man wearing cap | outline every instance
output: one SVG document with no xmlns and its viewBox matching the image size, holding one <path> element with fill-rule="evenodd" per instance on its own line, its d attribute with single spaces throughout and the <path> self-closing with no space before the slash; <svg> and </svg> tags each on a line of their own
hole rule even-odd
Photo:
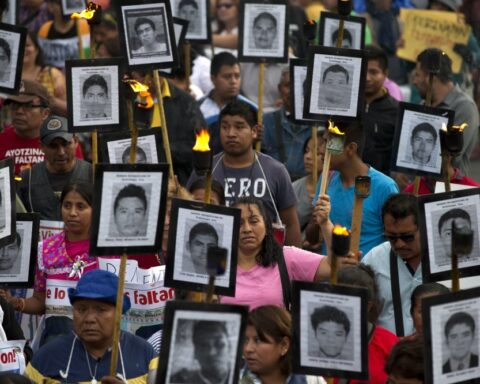
<svg viewBox="0 0 480 384">
<path fill-rule="evenodd" d="M 127 383 L 136 384 L 148 383 L 148 374 L 157 368 L 158 360 L 152 347 L 144 340 L 128 332 L 121 332 L 120 337 L 116 376 L 109 375 L 113 341 L 116 297 L 118 282 L 117 276 L 110 272 L 102 270 L 93 270 L 85 274 L 79 281 L 76 288 L 69 288 L 68 293 L 70 301 L 73 307 L 73 316 L 74 330 L 71 334 L 59 337 L 47 344 L 38 351 L 24 373 L 35 383 L 51 382 L 56 383 L 62 382 L 73 383 L 88 382 L 94 384 L 101 382 L 105 384 Z M 124 294 L 122 309 L 122 314 L 126 313 L 131 306 L 130 299 Z"/>
<path fill-rule="evenodd" d="M 12 123 L 13 127 L 8 127 L 0 135 L 0 160 L 9 157 L 14 158 L 15 172 L 16 176 L 24 169 L 44 160 L 44 154 L 40 148 L 40 142 L 39 133 L 42 122 L 49 116 L 50 110 L 49 96 L 45 87 L 38 83 L 27 80 L 22 80 L 20 87 L 19 95 L 15 96 L 11 95 L 6 99 L 5 104 L 10 106 L 12 113 Z M 77 156 L 84 158 L 80 149 L 78 147 Z"/>
<path fill-rule="evenodd" d="M 32 168 L 21 171 L 21 180 L 17 186 L 17 195 L 29 212 L 39 212 L 41 220 L 62 220 L 59 197 L 63 189 L 67 184 L 76 183 L 90 183 L 92 179 L 92 168 L 90 163 L 76 158 L 75 153 L 78 146 L 78 138 L 73 134 L 68 132 L 68 124 L 65 118 L 53 115 L 43 121 L 40 130 L 41 149 L 45 155 L 44 160 L 36 164 Z"/>
</svg>

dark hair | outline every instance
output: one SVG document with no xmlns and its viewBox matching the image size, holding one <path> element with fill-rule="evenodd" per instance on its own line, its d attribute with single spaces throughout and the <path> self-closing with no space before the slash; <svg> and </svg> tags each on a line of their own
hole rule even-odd
<svg viewBox="0 0 480 384">
<path fill-rule="evenodd" d="M 104 89 L 105 92 L 108 96 L 108 86 L 106 81 L 104 77 L 100 75 L 96 74 L 93 74 L 86 79 L 83 84 L 82 92 L 84 97 L 89 88 L 96 85 L 99 86 Z"/>
<path fill-rule="evenodd" d="M 224 188 L 222 184 L 213 178 L 211 186 L 212 192 L 214 192 L 218 195 L 220 200 L 219 204 L 223 206 L 225 205 L 225 199 Z M 204 189 L 205 187 L 205 178 L 199 178 L 194 181 L 191 185 L 189 189 L 189 192 L 193 194 L 194 191 L 198 189 Z"/>
<path fill-rule="evenodd" d="M 135 197 L 139 199 L 143 204 L 145 210 L 147 207 L 147 200 L 145 191 L 143 187 L 137 185 L 131 184 L 126 185 L 128 186 L 123 187 L 117 195 L 114 202 L 114 212 L 115 212 L 118 206 L 121 199 L 131 197 Z"/>
<path fill-rule="evenodd" d="M 20 235 L 17 231 L 15 234 L 15 239 L 16 245 L 19 249 L 21 246 L 22 240 Z"/>
<path fill-rule="evenodd" d="M 344 142 L 345 146 L 351 143 L 355 143 L 357 146 L 357 156 L 362 157 L 364 147 L 365 143 L 365 138 L 364 134 L 363 127 L 360 122 L 355 121 L 347 123 L 337 123 L 337 125 L 342 132 L 344 132 Z"/>
<path fill-rule="evenodd" d="M 448 339 L 448 336 L 452 328 L 456 325 L 460 324 L 464 324 L 468 326 L 471 330 L 473 335 L 475 331 L 475 321 L 474 319 L 469 313 L 465 312 L 457 312 L 452 315 L 446 322 L 444 330 L 446 338 Z"/>
<path fill-rule="evenodd" d="M 282 256 L 283 250 L 273 236 L 273 231 L 271 219 L 267 214 L 264 205 L 260 199 L 250 196 L 246 196 L 237 199 L 231 207 L 237 207 L 240 205 L 246 205 L 248 206 L 253 205 L 257 206 L 258 210 L 264 221 L 266 230 L 265 237 L 262 243 L 262 248 L 256 256 L 256 262 L 262 266 L 267 267 L 275 265 Z"/>
<path fill-rule="evenodd" d="M 1 378 L 1 382 L 4 384 L 33 384 L 35 383 L 28 378 L 24 376 L 19 374 L 8 373 L 0 376 Z"/>
<path fill-rule="evenodd" d="M 182 7 L 190 5 L 197 9 L 198 9 L 198 5 L 196 1 L 194 0 L 181 0 L 178 5 L 178 9 L 182 8 Z"/>
<path fill-rule="evenodd" d="M 11 51 L 10 46 L 7 41 L 2 38 L 0 38 L 0 48 L 3 48 L 8 58 L 9 63 L 10 62 L 11 56 Z"/>
<path fill-rule="evenodd" d="M 98 46 L 102 45 L 104 46 L 111 57 L 118 57 L 122 55 L 120 45 L 118 38 L 108 38 L 110 39 L 106 39 L 99 44 L 98 45 Z"/>
<path fill-rule="evenodd" d="M 212 76 L 217 76 L 220 71 L 222 66 L 227 66 L 231 67 L 235 65 L 239 65 L 240 67 L 240 64 L 238 60 L 235 56 L 228 52 L 221 52 L 213 56 L 211 63 L 210 70 L 211 77 Z"/>
<path fill-rule="evenodd" d="M 351 44 L 353 43 L 353 39 L 351 34 L 349 30 L 345 29 L 343 31 L 343 40 L 348 40 L 350 43 Z M 337 42 L 337 41 L 339 37 L 339 29 L 337 29 L 332 33 L 331 37 L 332 43 Z M 343 44 L 343 41 L 342 42 Z"/>
<path fill-rule="evenodd" d="M 435 73 L 435 76 L 439 78 L 442 83 L 447 83 L 452 80 L 453 76 L 452 67 L 452 62 L 448 55 L 443 51 L 437 48 L 428 48 L 423 51 L 417 56 L 417 61 L 420 65 L 421 69 L 429 74 L 429 63 L 432 55 L 438 55 L 440 59 L 440 68 L 438 73 Z"/>
<path fill-rule="evenodd" d="M 431 124 L 427 123 L 421 123 L 414 127 L 412 131 L 411 136 L 411 140 L 413 140 L 416 135 L 420 132 L 426 132 L 432 135 L 432 136 L 435 142 L 437 139 L 438 135 L 435 129 Z"/>
<path fill-rule="evenodd" d="M 375 323 L 382 309 L 383 304 L 379 298 L 378 293 L 378 287 L 375 281 L 375 275 L 373 270 L 370 266 L 363 264 L 357 264 L 359 265 L 346 267 L 338 271 L 337 279 L 339 284 L 347 285 L 357 287 L 363 287 L 368 289 L 368 300 L 371 305 L 371 309 L 369 310 L 368 317 L 370 322 Z"/>
<path fill-rule="evenodd" d="M 127 162 L 128 160 L 129 162 L 130 151 L 131 149 L 131 145 L 130 145 L 126 147 L 122 154 L 122 161 L 123 163 L 126 155 Z M 144 156 L 145 159 L 147 159 L 147 156 L 144 150 L 139 146 L 137 146 L 136 151 L 136 160 L 138 160 L 138 156 L 139 154 Z"/>
<path fill-rule="evenodd" d="M 269 342 L 268 337 L 274 340 L 278 344 L 286 337 L 291 340 L 291 315 L 286 309 L 271 305 L 266 305 L 255 308 L 248 316 L 247 325 L 254 327 L 259 339 L 264 342 Z M 289 376 L 291 372 L 291 349 L 290 347 L 286 354 L 280 357 L 279 363 L 282 374 Z"/>
<path fill-rule="evenodd" d="M 213 331 L 219 331 L 224 334 L 228 337 L 228 332 L 226 327 L 226 323 L 227 322 L 223 321 L 199 320 L 194 323 L 192 333 L 192 339 L 194 344 L 196 344 L 200 336 L 209 335 Z"/>
<path fill-rule="evenodd" d="M 256 126 L 257 122 L 257 112 L 254 107 L 247 103 L 236 99 L 235 99 L 230 102 L 221 110 L 219 118 L 220 124 L 224 116 L 240 116 L 244 118 L 250 127 Z"/>
<path fill-rule="evenodd" d="M 380 47 L 376 45 L 370 44 L 372 45 L 366 45 L 365 50 L 367 61 L 374 61 L 374 60 L 378 61 L 380 68 L 385 72 L 388 68 L 388 58 L 384 50 Z"/>
<path fill-rule="evenodd" d="M 154 22 L 151 19 L 143 17 L 140 17 L 136 19 L 134 26 L 135 31 L 137 32 L 138 27 L 141 25 L 145 24 L 149 24 L 152 28 L 154 30 L 156 30 Z"/>
<path fill-rule="evenodd" d="M 469 213 L 463 209 L 459 208 L 454 208 L 442 214 L 442 215 L 439 220 L 438 225 L 438 229 L 440 236 L 441 234 L 441 229 L 447 220 L 452 219 L 461 218 L 466 220 L 470 223 L 468 224 L 471 225 L 471 219 Z"/>
<path fill-rule="evenodd" d="M 191 242 L 196 236 L 201 235 L 210 235 L 214 237 L 216 242 L 218 243 L 218 234 L 214 227 L 207 223 L 201 222 L 196 224 L 190 229 L 189 236 L 189 242 Z"/>
<path fill-rule="evenodd" d="M 253 25 L 255 26 L 260 19 L 269 19 L 274 25 L 274 27 L 277 27 L 277 21 L 271 13 L 267 12 L 261 12 L 254 18 Z"/>
<path fill-rule="evenodd" d="M 433 282 L 431 283 L 425 283 L 417 286 L 413 291 L 411 295 L 411 305 L 410 314 L 413 315 L 414 308 L 419 301 L 422 297 L 428 294 L 437 294 L 439 295 L 449 293 L 450 291 L 449 289 L 440 283 Z"/>
<path fill-rule="evenodd" d="M 346 77 L 346 81 L 348 85 L 349 79 L 349 74 L 347 70 L 342 66 L 337 64 L 334 64 L 325 69 L 325 70 L 322 76 L 322 82 L 324 82 L 328 73 L 330 72 L 335 73 L 343 73 Z"/>
<path fill-rule="evenodd" d="M 341 310 L 336 307 L 328 305 L 323 306 L 315 309 L 312 314 L 310 319 L 313 328 L 316 333 L 319 324 L 326 322 L 332 322 L 337 323 L 343 325 L 347 337 L 350 331 L 350 321 L 348 317 L 345 312 Z"/>
<path fill-rule="evenodd" d="M 404 219 L 410 216 L 413 216 L 415 226 L 418 225 L 418 202 L 416 196 L 408 193 L 398 193 L 390 196 L 385 202 L 382 208 L 382 220 L 384 221 L 386 215 L 388 214 L 394 218 L 395 220 Z"/>
<path fill-rule="evenodd" d="M 93 189 L 92 184 L 82 183 L 75 183 L 71 184 L 68 184 L 62 191 L 60 199 L 60 203 L 62 204 L 68 193 L 73 192 L 77 193 L 86 201 L 89 206 L 92 206 L 93 198 Z"/>
<path fill-rule="evenodd" d="M 307 147 L 309 142 L 312 138 L 310 135 L 305 141 L 303 145 L 303 152 L 301 153 L 305 154 L 307 151 Z M 319 138 L 323 138 L 323 132 L 319 130 L 317 130 L 317 139 Z"/>
<path fill-rule="evenodd" d="M 417 379 L 423 382 L 424 378 L 424 341 L 420 338 L 411 339 L 405 338 L 396 343 L 393 347 L 387 359 L 385 366 L 385 372 L 389 375 L 391 374 L 397 377 L 408 379 Z"/>
<path fill-rule="evenodd" d="M 38 66 L 42 67 L 45 65 L 44 60 L 42 48 L 40 46 L 38 40 L 38 34 L 33 31 L 28 31 L 27 34 L 28 37 L 32 42 L 37 51 L 37 55 L 35 59 L 35 65 Z"/>
</svg>

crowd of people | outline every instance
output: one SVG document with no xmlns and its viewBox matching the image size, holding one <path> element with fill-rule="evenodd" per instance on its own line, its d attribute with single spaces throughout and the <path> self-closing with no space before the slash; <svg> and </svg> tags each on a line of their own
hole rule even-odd
<svg viewBox="0 0 480 384">
<path fill-rule="evenodd" d="M 473 164 L 480 154 L 479 136 L 480 75 L 480 0 L 419 0 L 354 1 L 352 14 L 366 18 L 364 51 L 366 75 L 361 115 L 354 121 L 335 123 L 344 134 L 343 152 L 332 156 L 328 175 L 321 174 L 330 133 L 322 122 L 313 141 L 311 125 L 293 119 L 291 70 L 287 64 L 265 63 L 263 101 L 258 100 L 259 64 L 238 61 L 240 6 L 239 0 L 215 0 L 210 2 L 212 45 L 190 44 L 191 73 L 187 79 L 183 53 L 169 77 L 160 76 L 164 110 L 175 176 L 169 179 L 161 246 L 155 254 L 128 256 L 143 270 L 168 265 L 170 220 L 173 198 L 204 201 L 206 180 L 194 171 L 191 158 L 196 134 L 202 126 L 208 129 L 213 153 L 211 204 L 229 206 L 240 210 L 235 296 L 214 296 L 217 303 L 247 306 L 250 312 L 241 345 L 240 383 L 287 384 L 324 383 L 324 377 L 298 374 L 292 369 L 294 335 L 292 315 L 292 280 L 329 283 L 334 261 L 338 283 L 367 290 L 368 380 L 351 380 L 347 383 L 424 383 L 425 346 L 423 340 L 422 299 L 451 292 L 444 284 L 423 282 L 419 203 L 416 195 L 432 194 L 444 177 L 422 176 L 416 188 L 412 175 L 392 169 L 396 127 L 402 101 L 421 104 L 428 95 L 431 106 L 455 111 L 454 125 L 466 124 L 463 146 L 456 157 L 447 158 L 446 171 L 451 183 L 480 188 L 480 180 L 474 179 Z M 1 383 L 87 382 L 96 383 L 154 383 L 164 334 L 160 323 L 134 334 L 121 331 L 116 375 L 110 375 L 118 276 L 102 268 L 99 259 L 90 253 L 91 228 L 94 220 L 92 150 L 88 133 L 72 133 L 68 120 L 66 61 L 83 57 L 108 58 L 122 56 L 115 1 L 102 0 L 102 22 L 91 29 L 86 21 L 62 15 L 62 0 L 20 0 L 18 24 L 28 28 L 19 94 L 1 96 L 0 159 L 13 158 L 15 173 L 16 211 L 38 213 L 45 227 L 56 227 L 56 234 L 41 239 L 36 257 L 34 291 L 0 289 L 0 341 L 28 339 L 23 351 L 27 365 L 23 377 L 11 373 L 0 378 Z M 458 13 L 471 28 L 467 44 L 455 44 L 454 51 L 463 59 L 459 74 L 452 72 L 452 59 L 439 46 L 424 49 L 413 63 L 400 59 L 395 51 L 404 45 L 399 20 L 400 7 Z M 173 383 L 231 383 L 232 369 L 219 356 L 230 356 L 228 334 L 221 322 L 197 321 L 190 331 L 194 349 L 191 361 L 171 376 Z M 351 331 L 351 319 L 337 307 L 326 305 L 308 313 L 315 356 L 340 360 Z M 475 318 L 465 311 L 452 315 L 445 324 L 445 346 L 450 352 L 442 364 L 443 374 L 479 366 Z M 113 206 L 112 230 L 117 237 L 144 236 L 150 196 L 140 185 L 128 184 L 117 192 Z M 311 37 L 305 34 L 304 25 L 308 19 L 320 20 L 320 12 L 336 12 L 337 0 L 289 0 L 288 42 L 289 58 L 306 58 Z M 364 199 L 359 250 L 337 258 L 332 255 L 332 231 L 335 224 L 351 228 L 356 176 L 370 176 L 370 195 Z M 436 127 L 426 122 L 411 128 L 402 158 L 415 169 L 424 170 L 437 161 L 440 138 Z M 208 247 L 219 246 L 219 234 L 211 224 L 201 223 L 192 227 L 184 247 L 191 258 L 190 273 L 205 273 Z M 80 84 L 83 119 L 108 117 L 104 107 L 113 92 L 103 77 L 92 73 Z M 336 108 L 346 103 L 343 91 L 353 79 L 341 65 L 330 65 L 323 74 L 321 87 L 328 87 L 322 102 Z M 157 26 L 147 15 L 140 15 L 132 26 L 136 36 L 132 54 L 163 50 Z M 253 18 L 252 49 L 268 49 L 279 33 L 276 19 L 266 11 Z M 445 250 L 450 249 L 452 225 L 471 228 L 470 212 L 456 208 L 438 219 L 438 238 Z M 180 0 L 173 9 L 175 15 L 189 21 L 188 33 L 193 36 L 205 28 L 201 7 L 196 0 Z M 0 249 L 0 275 L 15 273 L 24 235 L 18 229 L 14 242 Z M 134 123 L 141 129 L 160 128 L 162 121 L 156 101 L 151 109 L 134 112 Z M 32 343 L 21 320 L 28 315 L 44 317 Z M 65 291 L 66 314 L 49 295 L 51 283 Z M 151 72 L 132 70 L 125 75 L 154 87 Z M 152 153 L 139 145 L 136 163 L 147 163 Z M 0 38 L 0 60 L 10 60 L 8 43 Z M 174 300 L 196 300 L 195 294 L 178 289 Z M 343 47 L 352 48 L 355 42 L 351 32 L 345 29 Z M 429 68 L 432 55 L 438 57 L 439 68 L 432 76 Z M 130 309 L 132 297 L 123 295 L 122 315 Z M 122 151 L 122 163 L 128 163 L 131 146 Z M 327 44 L 336 46 L 339 32 L 335 31 Z M 328 178 L 325 194 L 320 192 L 321 178 Z M 8 1 L 2 0 L 0 10 L 8 9 Z M 263 115 L 258 121 L 258 107 L 261 103 Z M 4 218 L 0 193 L 0 221 Z M 334 383 L 348 382 L 335 377 Z M 459 347 L 458 338 L 467 340 Z"/>
</svg>

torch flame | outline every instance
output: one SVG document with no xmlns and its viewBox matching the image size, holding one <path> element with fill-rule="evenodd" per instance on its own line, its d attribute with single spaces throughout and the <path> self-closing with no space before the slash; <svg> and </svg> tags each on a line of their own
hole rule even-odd
<svg viewBox="0 0 480 384">
<path fill-rule="evenodd" d="M 458 126 L 452 126 L 452 130 L 458 131 L 458 132 L 462 133 L 464 129 L 468 127 L 468 124 L 466 123 L 464 123 Z"/>
<path fill-rule="evenodd" d="M 442 129 L 442 131 L 447 132 L 447 125 L 444 123 L 442 123 L 441 131 Z"/>
<path fill-rule="evenodd" d="M 341 236 L 349 236 L 349 232 L 346 227 L 341 227 L 343 226 L 336 224 L 338 225 L 335 225 L 333 230 L 333 234 Z"/>
<path fill-rule="evenodd" d="M 89 2 L 86 9 L 81 11 L 80 13 L 74 13 L 69 17 L 72 19 L 84 19 L 89 20 L 93 18 L 98 7 L 98 5 L 92 2 Z"/>
<path fill-rule="evenodd" d="M 148 91 L 149 87 L 145 84 L 143 84 L 139 82 L 136 80 L 131 79 L 127 79 L 122 81 L 129 84 L 132 89 L 135 93 L 144 92 Z"/>
<path fill-rule="evenodd" d="M 196 134 L 196 140 L 194 148 L 193 146 L 193 151 L 206 152 L 210 151 L 209 143 L 210 137 L 208 130 L 202 128 L 198 134 Z"/>
<path fill-rule="evenodd" d="M 340 131 L 340 129 L 336 126 L 332 120 L 329 120 L 329 124 L 328 131 L 329 133 L 341 136 L 342 136 L 346 133 Z"/>
<path fill-rule="evenodd" d="M 153 104 L 153 99 L 149 91 L 149 87 L 145 84 L 140 83 L 137 80 L 129 79 L 124 80 L 124 82 L 130 85 L 131 89 L 137 94 L 136 100 L 136 104 L 139 108 L 148 109 L 152 108 L 154 103 Z"/>
</svg>

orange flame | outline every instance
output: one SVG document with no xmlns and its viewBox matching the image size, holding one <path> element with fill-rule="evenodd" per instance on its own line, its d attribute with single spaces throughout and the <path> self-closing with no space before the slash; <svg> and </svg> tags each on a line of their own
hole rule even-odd
<svg viewBox="0 0 480 384">
<path fill-rule="evenodd" d="M 206 152 L 210 151 L 209 143 L 210 139 L 210 136 L 208 130 L 202 128 L 198 134 L 196 134 L 196 140 L 194 148 L 193 146 L 193 151 Z"/>
<path fill-rule="evenodd" d="M 95 14 L 96 9 L 98 8 L 97 4 L 93 3 L 94 2 L 89 2 L 86 9 L 81 11 L 80 13 L 74 13 L 69 17 L 72 19 L 84 19 L 89 20 L 93 18 Z"/>
<path fill-rule="evenodd" d="M 333 234 L 341 236 L 349 236 L 349 232 L 346 227 L 341 227 L 343 226 L 336 224 L 338 225 L 335 225 L 333 230 Z"/>
<path fill-rule="evenodd" d="M 131 89 L 137 94 L 136 100 L 136 104 L 139 108 L 148 109 L 152 108 L 154 103 L 153 104 L 153 99 L 149 91 L 149 87 L 145 84 L 140 83 L 137 80 L 129 79 L 124 80 L 124 82 L 130 85 Z"/>
<path fill-rule="evenodd" d="M 468 124 L 467 123 L 463 123 L 463 124 L 455 126 L 456 125 L 452 126 L 452 130 L 460 132 L 460 133 L 463 132 L 464 129 L 468 127 Z"/>
<path fill-rule="evenodd" d="M 335 124 L 332 120 L 327 121 L 329 122 L 328 132 L 332 134 L 339 135 L 339 136 L 343 136 L 345 133 L 340 131 L 340 130 Z"/>
</svg>

